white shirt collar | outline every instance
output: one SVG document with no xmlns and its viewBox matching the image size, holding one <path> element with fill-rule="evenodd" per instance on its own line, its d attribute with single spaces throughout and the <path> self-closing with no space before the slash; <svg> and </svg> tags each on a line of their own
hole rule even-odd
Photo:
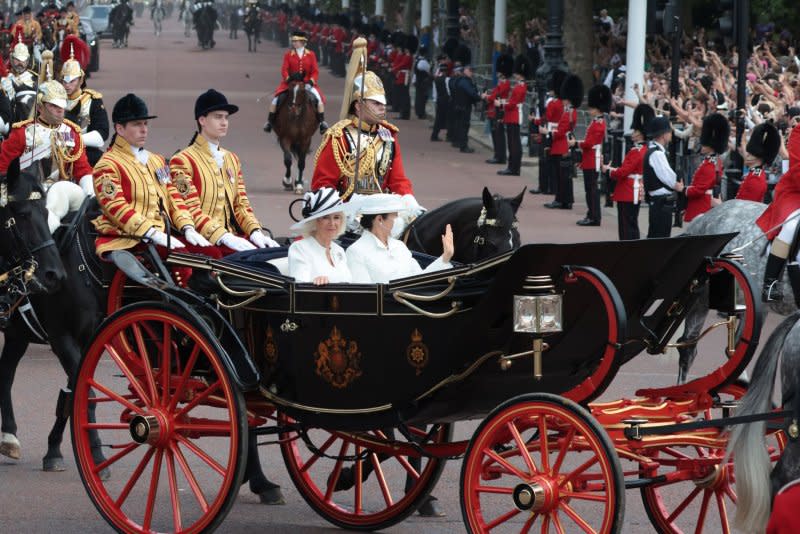
<svg viewBox="0 0 800 534">
<path fill-rule="evenodd" d="M 146 165 L 149 159 L 149 152 L 142 147 L 140 148 L 134 147 L 133 145 L 129 145 L 132 152 L 135 157 L 142 165 Z"/>
<path fill-rule="evenodd" d="M 214 143 L 206 138 L 207 143 L 212 156 L 213 156 L 219 168 L 222 168 L 224 160 L 225 151 L 220 147 L 219 143 Z"/>
</svg>

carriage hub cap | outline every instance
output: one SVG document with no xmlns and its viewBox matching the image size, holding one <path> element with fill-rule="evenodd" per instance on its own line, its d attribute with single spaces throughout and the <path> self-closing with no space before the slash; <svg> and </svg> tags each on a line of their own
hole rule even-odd
<svg viewBox="0 0 800 534">
<path fill-rule="evenodd" d="M 158 441 L 161 435 L 161 425 L 157 417 L 153 415 L 137 415 L 130 421 L 130 432 L 133 440 L 138 443 L 143 444 L 145 443 L 154 444 Z"/>
<path fill-rule="evenodd" d="M 536 512 L 542 510 L 548 500 L 547 497 L 547 492 L 544 485 L 534 482 L 529 484 L 525 483 L 520 484 L 514 489 L 513 496 L 514 504 L 519 510 Z"/>
</svg>

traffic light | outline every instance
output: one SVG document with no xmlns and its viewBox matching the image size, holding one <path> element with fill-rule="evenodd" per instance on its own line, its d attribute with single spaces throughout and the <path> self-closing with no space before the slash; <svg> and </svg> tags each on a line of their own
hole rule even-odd
<svg viewBox="0 0 800 534">
<path fill-rule="evenodd" d="M 660 0 L 648 0 L 647 25 L 646 33 L 651 34 L 671 35 L 678 31 L 679 27 L 679 10 L 677 6 L 670 1 Z"/>
</svg>

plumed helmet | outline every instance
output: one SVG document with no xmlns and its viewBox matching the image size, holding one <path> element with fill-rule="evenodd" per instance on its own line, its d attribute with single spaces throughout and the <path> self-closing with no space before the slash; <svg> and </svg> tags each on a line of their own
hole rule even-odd
<svg viewBox="0 0 800 534">
<path fill-rule="evenodd" d="M 781 142 L 779 133 L 776 127 L 771 123 L 763 123 L 756 126 L 751 133 L 749 140 L 746 146 L 746 151 L 756 157 L 761 159 L 766 164 L 771 163 L 776 157 L 779 151 Z"/>
<path fill-rule="evenodd" d="M 381 80 L 373 71 L 367 71 L 363 76 L 359 75 L 354 79 L 353 102 L 362 98 L 366 100 L 374 100 L 385 105 L 386 104 L 385 91 Z"/>
<path fill-rule="evenodd" d="M 590 88 L 587 94 L 587 103 L 588 107 L 597 109 L 604 113 L 610 112 L 612 103 L 612 96 L 611 91 L 605 84 L 597 84 Z"/>
<path fill-rule="evenodd" d="M 502 54 L 497 57 L 496 62 L 496 71 L 500 74 L 507 78 L 508 78 L 512 75 L 514 65 L 514 61 L 513 57 L 509 54 Z"/>
<path fill-rule="evenodd" d="M 60 74 L 62 80 L 68 83 L 84 76 L 84 70 L 90 59 L 90 51 L 88 46 L 79 38 L 73 35 L 69 35 L 63 41 L 60 52 L 62 63 Z"/>
<path fill-rule="evenodd" d="M 20 34 L 20 39 L 14 46 L 11 55 L 12 58 L 27 64 L 30 58 L 30 53 L 28 47 L 22 40 L 22 36 Z"/>
<path fill-rule="evenodd" d="M 527 56 L 523 54 L 519 54 L 514 60 L 514 74 L 518 74 L 523 76 L 523 78 L 527 80 L 531 78 L 533 73 L 531 64 Z"/>
<path fill-rule="evenodd" d="M 230 104 L 225 96 L 221 93 L 213 89 L 209 89 L 198 97 L 196 101 L 194 111 L 196 120 L 214 111 L 226 111 L 232 115 L 238 111 L 238 106 Z"/>
<path fill-rule="evenodd" d="M 408 35 L 406 38 L 405 48 L 407 48 L 411 54 L 415 54 L 417 50 L 419 45 L 419 41 L 417 37 L 413 35 Z"/>
<path fill-rule="evenodd" d="M 563 83 L 567 76 L 566 72 L 562 70 L 556 70 L 552 72 L 550 80 L 549 89 L 555 93 L 556 97 L 561 98 L 561 88 Z"/>
<path fill-rule="evenodd" d="M 582 102 L 584 94 L 583 81 L 577 76 L 570 73 L 564 80 L 561 86 L 559 97 L 563 100 L 567 100 L 576 108 L 580 106 Z"/>
<path fill-rule="evenodd" d="M 112 122 L 116 124 L 124 124 L 131 121 L 140 120 L 147 120 L 157 118 L 153 115 L 150 115 L 145 102 L 133 93 L 129 93 L 117 101 L 112 111 Z"/>
<path fill-rule="evenodd" d="M 648 130 L 648 126 L 651 120 L 655 117 L 655 113 L 652 107 L 646 104 L 640 104 L 634 109 L 631 128 L 638 131 L 643 134 L 646 134 Z"/>
<path fill-rule="evenodd" d="M 41 67 L 39 77 L 39 84 L 37 98 L 37 104 L 49 103 L 62 108 L 66 108 L 67 102 L 67 95 L 63 85 L 59 82 L 53 79 L 53 53 L 49 50 L 45 50 L 41 55 Z"/>
<path fill-rule="evenodd" d="M 703 121 L 700 139 L 701 145 L 710 147 L 718 154 L 724 153 L 728 148 L 730 133 L 730 126 L 726 117 L 719 113 L 712 113 L 706 117 Z"/>
</svg>

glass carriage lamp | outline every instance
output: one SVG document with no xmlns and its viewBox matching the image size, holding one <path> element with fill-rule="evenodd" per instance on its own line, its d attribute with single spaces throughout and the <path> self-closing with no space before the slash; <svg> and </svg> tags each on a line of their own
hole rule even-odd
<svg viewBox="0 0 800 534">
<path fill-rule="evenodd" d="M 546 347 L 542 336 L 561 332 L 563 326 L 562 317 L 563 297 L 561 293 L 557 293 L 551 277 L 547 276 L 526 276 L 522 290 L 527 294 L 519 295 L 514 295 L 514 332 L 533 334 L 534 375 L 536 379 L 542 378 L 541 361 L 541 356 Z M 505 361 L 510 364 L 510 359 Z"/>
</svg>

